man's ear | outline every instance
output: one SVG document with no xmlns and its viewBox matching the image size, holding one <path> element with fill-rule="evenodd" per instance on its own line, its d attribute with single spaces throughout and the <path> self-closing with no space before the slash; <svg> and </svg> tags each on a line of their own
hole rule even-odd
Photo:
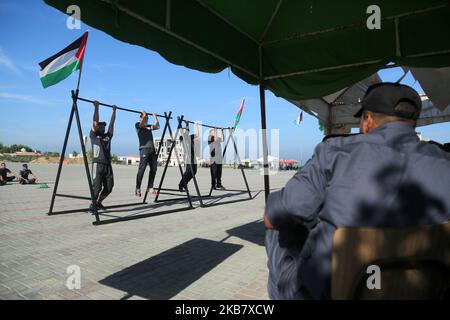
<svg viewBox="0 0 450 320">
<path fill-rule="evenodd" d="M 374 114 L 371 112 L 367 112 L 366 127 L 367 133 L 371 131 L 376 128 L 377 125 L 375 119 Z"/>
</svg>

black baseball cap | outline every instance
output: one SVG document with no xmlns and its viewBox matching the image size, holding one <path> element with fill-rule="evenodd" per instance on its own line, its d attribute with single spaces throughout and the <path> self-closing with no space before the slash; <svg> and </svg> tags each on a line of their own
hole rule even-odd
<svg viewBox="0 0 450 320">
<path fill-rule="evenodd" d="M 106 122 L 102 121 L 104 122 L 98 122 L 98 125 L 101 126 L 106 126 Z"/>
<path fill-rule="evenodd" d="M 385 82 L 372 85 L 368 88 L 364 97 L 361 102 L 361 109 L 353 117 L 360 118 L 364 110 L 370 111 L 387 115 L 397 116 L 408 119 L 417 120 L 421 112 L 422 102 L 420 96 L 412 87 L 400 83 Z M 416 108 L 415 112 L 409 112 L 395 109 L 400 102 L 408 102 Z"/>
</svg>

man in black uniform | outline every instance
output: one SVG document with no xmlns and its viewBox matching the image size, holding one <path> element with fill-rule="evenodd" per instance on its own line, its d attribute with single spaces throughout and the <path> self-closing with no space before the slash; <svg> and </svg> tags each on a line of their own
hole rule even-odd
<svg viewBox="0 0 450 320">
<path fill-rule="evenodd" d="M 135 192 L 136 196 L 141 197 L 141 189 L 140 191 L 143 175 L 144 175 L 147 164 L 150 166 L 150 173 L 147 191 L 153 194 L 155 194 L 153 187 L 155 177 L 157 169 L 157 157 L 154 144 L 152 131 L 160 129 L 159 121 L 155 113 L 153 113 L 154 121 L 155 123 L 152 125 L 148 125 L 148 117 L 147 112 L 143 111 L 140 116 L 140 121 L 135 124 L 136 131 L 139 139 L 140 161 L 136 179 L 136 190 Z"/>
<path fill-rule="evenodd" d="M 13 180 L 17 178 L 16 174 L 11 172 L 7 167 L 6 169 L 6 165 L 5 163 L 1 163 L 0 170 L 0 185 L 4 185 L 8 182 L 12 182 Z M 12 174 L 12 176 L 8 176 L 8 172 L 10 174 Z"/>
<path fill-rule="evenodd" d="M 210 130 L 208 141 L 210 152 L 210 165 L 211 181 L 212 189 L 224 189 L 221 182 L 222 170 L 223 159 L 222 150 L 222 145 L 221 145 L 224 140 L 224 130 L 225 129 L 221 128 L 221 134 L 220 138 L 217 134 L 217 129 L 215 128 Z"/>
<path fill-rule="evenodd" d="M 99 102 L 94 100 L 94 105 L 95 109 L 93 119 L 93 126 L 90 132 L 90 137 L 92 145 L 92 154 L 93 170 L 92 174 L 93 178 L 93 187 L 95 202 L 90 205 L 89 212 L 96 213 L 98 209 L 104 210 L 103 201 L 112 191 L 114 184 L 113 173 L 111 163 L 111 140 L 113 136 L 114 125 L 117 107 L 114 104 L 108 132 L 105 134 L 106 122 L 99 122 Z"/>
<path fill-rule="evenodd" d="M 22 167 L 22 168 L 19 172 L 19 183 L 22 184 L 34 184 L 36 183 L 38 179 L 37 176 L 34 175 L 30 169 L 29 169 L 27 164 L 23 164 Z M 29 175 L 31 175 L 34 177 L 30 178 L 29 179 Z"/>
<path fill-rule="evenodd" d="M 199 149 L 199 139 L 200 135 L 199 130 L 199 126 L 196 122 L 195 127 L 195 134 L 189 134 L 189 122 L 185 121 L 186 126 L 182 130 L 182 134 L 180 138 L 181 143 L 185 143 L 185 162 L 186 168 L 182 178 L 179 183 L 179 191 L 183 191 L 187 186 L 188 182 L 193 178 L 197 171 L 197 164 L 196 157 L 198 153 Z"/>
</svg>

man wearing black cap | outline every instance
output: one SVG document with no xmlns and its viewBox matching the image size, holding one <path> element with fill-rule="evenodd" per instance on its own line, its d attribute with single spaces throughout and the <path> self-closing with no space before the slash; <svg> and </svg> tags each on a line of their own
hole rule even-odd
<svg viewBox="0 0 450 320">
<path fill-rule="evenodd" d="M 115 118 L 116 114 L 116 106 L 113 106 L 113 110 L 108 130 L 105 134 L 106 122 L 99 122 L 99 102 L 94 100 L 94 107 L 93 126 L 90 132 L 90 137 L 92 145 L 92 154 L 93 170 L 92 174 L 93 178 L 93 189 L 95 202 L 91 204 L 89 211 L 92 213 L 96 213 L 98 209 L 104 210 L 105 208 L 102 204 L 103 200 L 111 193 L 114 185 L 114 180 L 111 162 L 111 140 L 113 136 Z"/>
<path fill-rule="evenodd" d="M 329 138 L 316 147 L 313 156 L 305 165 L 281 190 L 270 194 L 265 210 L 264 221 L 267 228 L 266 239 L 269 273 L 268 291 L 271 299 L 301 299 L 305 298 L 330 299 L 332 239 L 335 230 L 340 227 L 405 227 L 440 223 L 450 219 L 450 155 L 437 146 L 419 140 L 414 130 L 421 110 L 421 99 L 415 90 L 405 85 L 393 83 L 381 83 L 369 87 L 361 103 L 362 107 L 355 116 L 360 118 L 360 135 Z"/>
</svg>

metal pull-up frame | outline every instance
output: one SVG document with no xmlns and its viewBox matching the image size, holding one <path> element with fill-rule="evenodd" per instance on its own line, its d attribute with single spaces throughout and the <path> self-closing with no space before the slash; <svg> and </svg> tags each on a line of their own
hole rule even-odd
<svg viewBox="0 0 450 320">
<path fill-rule="evenodd" d="M 85 145 L 83 140 L 83 136 L 77 101 L 82 101 L 90 103 L 95 101 L 79 97 L 79 90 L 72 91 L 72 106 L 65 135 L 64 141 L 56 177 L 55 186 L 52 195 L 48 215 L 66 214 L 68 213 L 83 212 L 87 211 L 87 208 L 73 209 L 69 210 L 57 211 L 53 210 L 56 198 L 57 197 L 61 197 L 86 200 L 93 202 L 95 202 L 91 176 L 89 166 Z M 88 183 L 88 187 L 90 192 L 90 197 L 57 193 L 66 150 L 74 115 L 75 115 L 83 158 L 84 166 Z M 148 215 L 118 218 L 101 221 L 99 215 L 98 211 L 95 215 L 94 225 L 105 223 L 109 223 L 122 220 L 128 220 L 148 216 Z M 165 124 L 161 140 L 162 142 L 168 129 L 171 136 L 172 133 L 170 123 L 172 112 L 165 112 L 164 115 L 156 114 L 157 117 L 165 118 Z M 136 203 L 119 204 L 105 207 L 108 209 L 146 204 L 147 190 L 144 201 Z M 119 107 L 115 109 L 135 113 L 141 114 L 141 111 Z M 189 204 L 189 208 L 192 208 L 192 202 L 189 193 L 186 191 Z M 113 106 L 105 103 L 99 102 L 99 106 L 103 106 L 113 108 Z M 160 143 L 156 155 L 157 159 L 161 150 L 162 143 Z M 181 176 L 183 173 L 180 165 Z"/>
<path fill-rule="evenodd" d="M 208 128 L 229 130 L 229 135 L 223 151 L 222 158 L 224 158 L 228 146 L 231 140 L 232 141 L 235 153 L 238 160 L 238 165 L 244 179 L 246 190 L 240 190 L 226 189 L 223 191 L 231 191 L 244 192 L 248 193 L 249 197 L 248 199 L 241 199 L 213 204 L 204 204 L 203 198 L 211 197 L 213 189 L 212 186 L 208 195 L 202 195 L 199 188 L 195 173 L 191 171 L 192 177 L 196 191 L 198 200 L 200 204 L 200 207 L 209 207 L 214 205 L 218 205 L 249 200 L 253 199 L 244 170 L 242 166 L 236 143 L 233 136 L 235 129 L 234 127 L 221 127 L 204 124 L 186 120 L 184 120 L 184 116 L 178 117 L 178 123 L 175 135 L 175 139 L 172 138 L 171 148 L 169 152 L 168 161 L 167 161 L 158 187 L 156 196 L 154 201 L 157 202 L 171 201 L 180 199 L 181 198 L 171 199 L 167 199 L 159 200 L 159 194 L 167 194 L 174 195 L 170 192 L 179 192 L 179 189 L 174 189 L 162 188 L 172 151 L 176 146 L 176 140 L 182 127 L 183 122 L 202 126 Z M 182 141 L 182 145 L 185 155 L 191 154 L 191 150 L 187 150 L 185 138 Z M 178 154 L 175 152 L 176 154 L 178 165 L 182 174 L 181 166 Z M 191 198 L 189 194 L 187 183 L 184 187 L 191 203 Z M 192 163 L 188 168 L 192 171 Z M 170 126 L 169 129 L 171 131 Z"/>
</svg>

